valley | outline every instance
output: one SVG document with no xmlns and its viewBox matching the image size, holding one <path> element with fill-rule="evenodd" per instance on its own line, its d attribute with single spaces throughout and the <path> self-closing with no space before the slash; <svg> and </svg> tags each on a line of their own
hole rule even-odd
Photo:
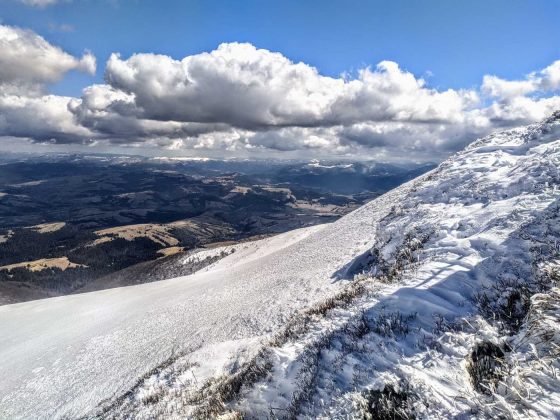
<svg viewBox="0 0 560 420">
<path fill-rule="evenodd" d="M 250 238 L 273 235 L 293 229 L 331 222 L 391 188 L 429 169 L 432 165 L 397 166 L 367 163 L 335 163 L 320 165 L 316 162 L 276 161 L 238 161 L 153 159 L 140 157 L 64 155 L 42 156 L 5 156 L 0 165 L 0 305 L 30 299 L 75 293 L 96 280 L 132 266 L 150 261 L 158 265 L 177 254 L 187 253 L 225 242 L 236 243 Z"/>
</svg>

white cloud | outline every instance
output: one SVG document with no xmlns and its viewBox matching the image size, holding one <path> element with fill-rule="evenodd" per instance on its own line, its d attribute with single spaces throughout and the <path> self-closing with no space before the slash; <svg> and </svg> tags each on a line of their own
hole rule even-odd
<svg viewBox="0 0 560 420">
<path fill-rule="evenodd" d="M 483 82 L 481 89 L 483 93 L 501 100 L 511 100 L 537 92 L 553 92 L 560 89 L 560 59 L 547 67 L 539 71 L 531 73 L 521 80 L 505 80 L 493 75 L 484 75 Z"/>
<path fill-rule="evenodd" d="M 280 54 L 257 49 L 247 44 L 222 44 L 216 51 L 187 57 L 181 61 L 165 56 L 149 54 L 139 54 L 125 60 L 114 54 L 107 63 L 106 80 L 112 87 L 134 94 L 137 115 L 144 118 L 211 123 L 219 122 L 241 127 L 256 127 L 274 125 L 308 125 L 321 118 L 343 83 L 339 80 L 322 77 L 312 68 L 302 63 L 294 64 Z"/>
<path fill-rule="evenodd" d="M 494 102 L 489 105 L 484 111 L 486 116 L 490 119 L 493 125 L 504 126 L 527 123 L 541 120 L 556 110 L 560 109 L 560 96 L 553 95 L 560 87 L 560 60 L 539 71 L 533 72 L 520 80 L 507 80 L 491 75 L 484 76 L 481 88 L 482 93 L 493 98 Z"/>
<path fill-rule="evenodd" d="M 68 109 L 68 104 L 71 98 L 53 95 L 47 95 L 39 97 L 30 97 L 11 95 L 0 95 L 0 135 L 7 136 L 30 138 L 40 141 L 52 141 L 62 143 L 72 143 L 79 139 L 86 142 L 94 135 L 91 131 L 75 122 L 74 116 Z"/>
<path fill-rule="evenodd" d="M 222 44 L 215 51 L 188 56 L 180 60 L 157 54 L 136 54 L 126 59 L 114 53 L 107 61 L 104 84 L 95 84 L 84 89 L 81 99 L 44 95 L 44 85 L 60 79 L 70 69 L 95 73 L 95 57 L 88 52 L 81 58 L 73 57 L 32 32 L 0 25 L 0 80 L 0 136 L 25 137 L 40 141 L 50 140 L 62 143 L 110 142 L 114 144 L 221 151 L 229 153 L 287 154 L 366 156 L 387 159 L 438 159 L 494 129 L 540 120 L 560 107 L 560 96 L 554 95 L 560 86 L 560 60 L 519 80 L 506 80 L 493 75 L 484 76 L 480 89 L 454 90 L 439 90 L 429 87 L 424 80 L 401 68 L 395 62 L 383 61 L 374 68 L 363 68 L 355 76 L 327 77 L 306 63 L 294 63 L 281 54 L 239 43 Z"/>
<path fill-rule="evenodd" d="M 96 63 L 95 57 L 87 51 L 81 58 L 77 58 L 50 44 L 42 37 L 31 31 L 9 26 L 0 25 L 0 136 L 8 136 L 28 138 L 40 141 L 73 142 L 80 141 L 86 142 L 94 133 L 76 122 L 74 114 L 70 112 L 69 105 L 73 98 L 45 94 L 46 84 L 58 81 L 70 70 L 77 70 L 91 74 L 95 73 Z"/>
<path fill-rule="evenodd" d="M 143 118 L 208 123 L 225 123 L 233 126 L 252 129 L 288 126 L 318 126 L 340 124 L 368 120 L 381 120 L 436 121 L 453 119 L 457 113 L 477 100 L 475 93 L 449 90 L 442 92 L 426 88 L 422 79 L 417 79 L 410 73 L 401 70 L 396 63 L 386 61 L 379 64 L 374 72 L 368 68 L 360 71 L 358 78 L 349 81 L 320 75 L 316 69 L 303 63 L 294 63 L 280 54 L 257 48 L 249 44 L 221 44 L 215 51 L 187 57 L 180 61 L 166 56 L 150 54 L 137 54 L 126 60 L 115 54 L 107 61 L 106 80 L 111 87 L 133 95 L 136 116 Z"/>
<path fill-rule="evenodd" d="M 490 119 L 492 124 L 498 127 L 518 125 L 539 121 L 550 115 L 555 111 L 560 109 L 560 96 L 555 96 L 544 98 L 533 99 L 525 96 L 518 96 L 509 99 L 503 102 L 495 102 L 485 109 L 485 115 Z"/>
<path fill-rule="evenodd" d="M 256 48 L 249 44 L 221 44 L 216 50 L 175 60 L 168 56 L 149 54 L 137 54 L 125 60 L 115 53 L 108 60 L 105 77 L 107 84 L 87 88 L 81 98 L 71 108 L 82 124 L 108 138 L 117 138 L 119 142 L 134 141 L 167 138 L 180 139 L 184 148 L 201 148 L 231 150 L 264 150 L 279 151 L 314 150 L 318 153 L 346 154 L 368 149 L 421 150 L 423 141 L 426 149 L 446 152 L 465 140 L 457 131 L 468 134 L 481 132 L 482 123 L 478 122 L 475 129 L 464 129 L 465 125 L 474 123 L 470 112 L 479 102 L 478 93 L 471 90 L 453 90 L 439 91 L 427 87 L 424 81 L 401 69 L 396 62 L 380 62 L 374 70 L 367 68 L 360 71 L 355 79 L 324 77 L 314 68 L 303 63 L 294 63 L 280 54 Z M 445 142 L 442 135 L 451 135 Z"/>
<path fill-rule="evenodd" d="M 12 26 L 0 25 L 0 85 L 38 85 L 59 81 L 65 73 L 71 70 L 76 70 L 94 74 L 96 69 L 96 59 L 91 53 L 87 52 L 79 59 L 65 52 L 61 49 L 49 43 L 42 37 L 31 31 Z"/>
<path fill-rule="evenodd" d="M 508 99 L 526 95 L 535 92 L 538 88 L 538 84 L 536 80 L 532 79 L 517 81 L 508 81 L 492 75 L 486 75 L 483 77 L 482 92 L 490 96 L 503 99 Z"/>
<path fill-rule="evenodd" d="M 554 91 L 560 89 L 560 60 L 553 63 L 544 69 L 540 73 L 540 88 L 545 91 Z"/>
</svg>

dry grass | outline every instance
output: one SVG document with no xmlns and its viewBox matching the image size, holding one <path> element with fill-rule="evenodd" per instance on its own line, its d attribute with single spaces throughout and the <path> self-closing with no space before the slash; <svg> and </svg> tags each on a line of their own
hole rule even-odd
<svg viewBox="0 0 560 420">
<path fill-rule="evenodd" d="M 54 223 L 48 223 L 40 224 L 29 227 L 31 229 L 37 232 L 42 234 L 54 232 L 59 230 L 66 226 L 66 222 L 56 222 Z"/>
<path fill-rule="evenodd" d="M 235 373 L 223 376 L 209 381 L 203 386 L 194 399 L 188 402 L 199 402 L 198 406 L 194 412 L 193 417 L 201 419 L 215 418 L 226 413 L 226 403 L 232 400 L 239 395 L 243 387 L 249 386 L 266 377 L 273 367 L 269 357 L 270 350 L 264 347 L 251 359 L 240 367 Z"/>
<path fill-rule="evenodd" d="M 85 265 L 73 263 L 69 261 L 67 257 L 58 257 L 60 258 L 41 259 L 2 266 L 1 265 L 0 270 L 6 270 L 10 271 L 14 269 L 21 268 L 28 269 L 29 271 L 36 272 L 41 271 L 52 268 L 56 268 L 64 271 L 69 268 L 73 268 L 86 267 Z"/>
<path fill-rule="evenodd" d="M 499 346 L 489 341 L 485 341 L 477 343 L 470 353 L 467 359 L 467 364 L 466 368 L 470 378 L 473 388 L 482 393 L 489 394 L 493 393 L 496 389 L 497 385 L 502 379 L 504 375 L 506 363 L 504 350 Z"/>
<path fill-rule="evenodd" d="M 363 420 L 408 420 L 415 419 L 417 416 L 415 407 L 418 403 L 419 398 L 413 391 L 409 384 L 404 382 L 398 385 L 386 384 L 383 389 L 373 390 L 368 390 L 363 393 L 363 398 L 360 405 L 361 412 Z"/>
<path fill-rule="evenodd" d="M 372 331 L 383 337 L 395 338 L 401 336 L 403 337 L 409 334 L 410 330 L 410 322 L 417 318 L 417 314 L 413 313 L 405 315 L 397 311 L 388 313 L 384 312 L 381 312 L 374 321 L 374 324 L 371 328 Z"/>
<path fill-rule="evenodd" d="M 183 252 L 184 248 L 182 247 L 177 246 L 173 246 L 173 247 L 164 248 L 157 251 L 160 255 L 161 253 L 163 257 L 167 257 L 168 256 Z"/>
<path fill-rule="evenodd" d="M 93 232 L 102 238 L 95 241 L 94 244 L 97 244 L 109 241 L 115 238 L 120 238 L 131 241 L 137 238 L 146 237 L 154 242 L 166 247 L 174 246 L 178 245 L 179 241 L 169 233 L 171 227 L 165 225 L 155 224 L 137 224 L 133 225 L 128 225 L 104 229 Z"/>
</svg>

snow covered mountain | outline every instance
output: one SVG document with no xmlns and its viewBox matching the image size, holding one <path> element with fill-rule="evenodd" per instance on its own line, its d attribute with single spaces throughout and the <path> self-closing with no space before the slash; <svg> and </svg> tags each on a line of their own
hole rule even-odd
<svg viewBox="0 0 560 420">
<path fill-rule="evenodd" d="M 214 261 L 193 275 L 147 284 L 55 298 L 0 307 L 0 417 L 9 418 L 97 417 L 102 418 L 212 418 L 440 418 L 459 417 L 551 418 L 560 417 L 560 288 L 560 112 L 541 123 L 496 134 L 477 141 L 427 174 L 381 196 L 334 223 L 297 230 L 263 240 L 210 250 L 186 258 Z"/>
</svg>

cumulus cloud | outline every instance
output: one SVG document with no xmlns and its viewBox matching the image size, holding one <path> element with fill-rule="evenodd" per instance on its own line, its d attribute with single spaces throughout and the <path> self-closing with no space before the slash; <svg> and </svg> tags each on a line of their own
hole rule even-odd
<svg viewBox="0 0 560 420">
<path fill-rule="evenodd" d="M 544 69 L 540 72 L 540 86 L 542 90 L 549 91 L 554 91 L 560 89 L 560 60 L 557 60 L 549 66 Z"/>
<path fill-rule="evenodd" d="M 151 119 L 211 123 L 226 123 L 236 127 L 255 128 L 264 126 L 301 125 L 312 124 L 321 119 L 328 105 L 335 97 L 342 81 L 321 76 L 315 69 L 302 63 L 294 64 L 280 54 L 257 49 L 250 44 L 221 44 L 215 51 L 191 56 L 179 61 L 166 56 L 149 54 L 137 54 L 126 60 L 113 53 L 107 64 L 106 79 L 110 86 L 133 95 L 137 116 Z"/>
<path fill-rule="evenodd" d="M 88 51 L 81 58 L 77 58 L 52 45 L 34 32 L 15 27 L 0 25 L 0 136 L 8 136 L 30 138 L 39 141 L 74 142 L 78 141 L 85 142 L 93 133 L 88 129 L 77 123 L 74 114 L 70 112 L 69 105 L 73 98 L 45 94 L 46 84 L 58 81 L 70 70 L 77 70 L 91 74 L 95 73 L 97 59 Z"/>
<path fill-rule="evenodd" d="M 96 59 L 91 53 L 87 52 L 79 59 L 65 52 L 60 48 L 49 43 L 42 37 L 31 31 L 12 26 L 0 25 L 0 85 L 39 85 L 59 81 L 69 70 L 76 70 L 94 74 L 96 69 Z"/>
<path fill-rule="evenodd" d="M 76 101 L 71 108 L 80 123 L 111 139 L 123 142 L 126 135 L 135 141 L 152 136 L 180 138 L 183 146 L 231 150 L 241 149 L 252 150 L 270 149 L 279 151 L 314 150 L 320 153 L 350 153 L 357 148 L 401 147 L 414 148 L 431 133 L 442 133 L 434 127 L 464 125 L 471 120 L 465 113 L 479 102 L 478 92 L 454 90 L 439 91 L 427 87 L 425 81 L 400 68 L 397 63 L 386 61 L 379 63 L 375 69 L 362 69 L 354 79 L 325 77 L 308 64 L 292 62 L 281 54 L 257 48 L 249 44 L 230 43 L 220 45 L 216 50 L 175 60 L 167 56 L 151 54 L 137 54 L 125 60 L 115 53 L 108 60 L 105 74 L 106 84 L 86 88 L 80 101 Z M 434 144 L 442 139 L 434 137 L 426 140 Z M 350 134 L 359 131 L 357 127 L 362 127 L 359 136 Z"/>
<path fill-rule="evenodd" d="M 485 113 L 494 125 L 506 126 L 518 123 L 526 123 L 541 120 L 556 110 L 560 109 L 560 96 L 555 95 L 560 88 L 560 59 L 542 70 L 528 74 L 523 80 L 507 80 L 491 75 L 484 75 L 481 91 L 495 101 L 485 109 Z"/>
<path fill-rule="evenodd" d="M 230 43 L 221 45 L 214 51 L 187 57 L 179 61 L 166 56 L 150 54 L 137 54 L 125 60 L 115 53 L 109 58 L 106 70 L 106 79 L 109 86 L 132 95 L 135 116 L 143 118 L 205 123 L 225 123 L 235 127 L 253 129 L 288 126 L 318 126 L 344 124 L 367 120 L 446 121 L 452 119 L 464 108 L 477 100 L 476 93 L 449 90 L 442 92 L 426 88 L 424 81 L 403 70 L 394 62 L 382 61 L 375 70 L 367 69 L 360 71 L 357 78 L 349 81 L 320 75 L 316 69 L 303 63 L 294 63 L 280 54 L 257 48 L 249 44 Z"/>
<path fill-rule="evenodd" d="M 361 156 L 384 159 L 436 159 L 461 148 L 474 139 L 495 129 L 539 120 L 560 107 L 560 60 L 519 80 L 506 80 L 494 75 L 484 75 L 480 89 L 433 89 L 423 79 L 403 69 L 396 62 L 382 61 L 376 67 L 360 69 L 355 76 L 327 77 L 308 64 L 293 62 L 281 54 L 240 43 L 221 44 L 215 51 L 188 56 L 180 60 L 158 54 L 135 54 L 127 58 L 112 54 L 106 64 L 105 83 L 87 86 L 79 99 L 42 94 L 45 84 L 58 80 L 71 69 L 95 73 L 95 57 L 87 52 L 82 58 L 73 57 L 32 32 L 10 27 L 0 27 L 0 42 L 11 48 L 2 48 L 0 55 L 0 121 L 0 135 L 70 143 L 104 142 L 176 149 L 200 149 L 226 152 Z M 33 124 L 24 124 L 25 119 L 34 114 Z M 18 101 L 14 89 L 24 93 Z"/>
<path fill-rule="evenodd" d="M 538 84 L 533 80 L 510 81 L 502 79 L 498 77 L 490 75 L 485 75 L 483 78 L 482 91 L 486 94 L 496 98 L 508 99 L 526 95 L 532 93 L 538 89 Z"/>
<path fill-rule="evenodd" d="M 39 97 L 30 97 L 11 95 L 0 95 L 0 135 L 34 139 L 38 141 L 66 143 L 72 143 L 79 139 L 83 142 L 87 142 L 93 135 L 88 129 L 76 123 L 73 115 L 68 109 L 68 103 L 72 98 L 53 95 L 46 95 Z"/>
<path fill-rule="evenodd" d="M 81 99 L 72 104 L 71 109 L 81 124 L 113 142 L 140 141 L 166 143 L 162 139 L 169 138 L 174 147 L 260 151 L 270 150 L 283 152 L 312 151 L 322 154 L 350 154 L 385 149 L 397 151 L 438 151 L 444 153 L 464 145 L 466 137 L 483 132 L 485 119 L 471 112 L 479 103 L 479 94 L 471 90 L 452 90 L 440 91 L 427 87 L 425 81 L 402 69 L 395 62 L 383 61 L 375 67 L 360 70 L 354 78 L 344 77 L 336 78 L 323 76 L 314 68 L 304 63 L 295 63 L 280 54 L 257 48 L 249 44 L 230 43 L 220 45 L 216 50 L 176 60 L 167 56 L 151 54 L 137 54 L 125 59 L 114 53 L 108 61 L 105 74 L 106 84 L 87 87 Z"/>
<path fill-rule="evenodd" d="M 533 93 L 538 92 L 553 92 L 560 89 L 560 59 L 540 71 L 531 73 L 522 80 L 505 80 L 492 75 L 484 75 L 481 90 L 488 95 L 504 100 L 513 99 Z"/>
</svg>

